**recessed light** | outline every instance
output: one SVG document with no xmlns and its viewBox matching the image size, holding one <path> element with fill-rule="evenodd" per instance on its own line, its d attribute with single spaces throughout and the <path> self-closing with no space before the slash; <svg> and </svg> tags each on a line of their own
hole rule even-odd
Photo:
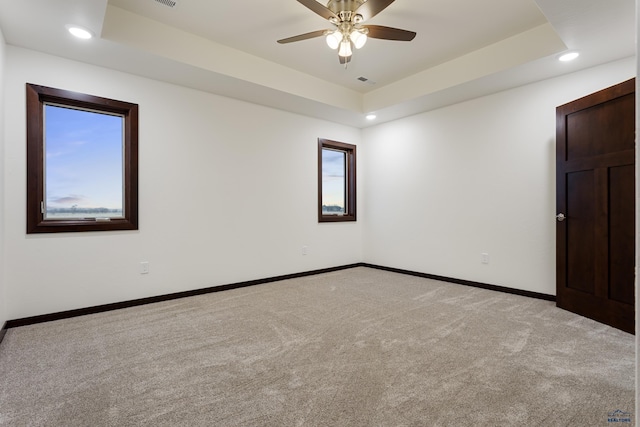
<svg viewBox="0 0 640 427">
<path fill-rule="evenodd" d="M 579 53 L 577 52 L 569 52 L 562 55 L 558 58 L 561 61 L 566 62 L 571 61 L 575 59 L 579 56 Z"/>
<path fill-rule="evenodd" d="M 368 114 L 366 117 L 367 120 L 373 120 L 377 118 L 376 114 L 370 113 L 372 114 Z"/>
<path fill-rule="evenodd" d="M 93 33 L 85 28 L 75 25 L 67 25 L 66 27 L 69 32 L 70 33 L 74 36 L 81 39 L 90 39 L 93 37 Z"/>
</svg>

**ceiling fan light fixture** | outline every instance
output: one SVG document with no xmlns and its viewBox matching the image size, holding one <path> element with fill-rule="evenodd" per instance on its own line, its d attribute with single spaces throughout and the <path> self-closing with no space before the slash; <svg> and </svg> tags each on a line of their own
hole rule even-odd
<svg viewBox="0 0 640 427">
<path fill-rule="evenodd" d="M 331 49 L 338 50 L 339 62 L 347 68 L 347 64 L 351 61 L 353 49 L 361 49 L 366 43 L 369 36 L 377 39 L 401 41 L 411 41 L 417 36 L 415 32 L 397 28 L 374 25 L 360 25 L 372 18 L 396 0 L 298 0 L 297 1 L 301 4 L 333 25 L 333 29 L 318 30 L 278 40 L 278 44 L 286 44 L 319 37 L 324 37 L 327 44 Z M 174 0 L 155 0 L 159 2 L 172 1 Z M 322 4 L 327 1 L 327 6 Z"/>
<path fill-rule="evenodd" d="M 338 31 L 335 31 L 330 33 L 326 36 L 326 40 L 327 44 L 330 48 L 335 50 L 339 47 L 340 43 L 343 39 L 343 35 Z"/>
<path fill-rule="evenodd" d="M 350 57 L 352 54 L 351 44 L 349 40 L 345 38 L 344 38 L 342 42 L 340 44 L 338 55 L 342 57 Z"/>
<path fill-rule="evenodd" d="M 351 32 L 350 37 L 351 41 L 353 42 L 356 49 L 358 49 L 362 48 L 365 44 L 367 40 L 367 35 L 359 29 L 355 29 Z"/>
</svg>

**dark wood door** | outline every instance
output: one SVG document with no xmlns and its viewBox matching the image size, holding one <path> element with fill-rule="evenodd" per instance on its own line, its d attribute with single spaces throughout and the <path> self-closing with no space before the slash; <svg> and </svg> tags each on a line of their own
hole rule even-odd
<svg viewBox="0 0 640 427">
<path fill-rule="evenodd" d="M 557 179 L 557 306 L 634 334 L 635 199 L 635 78 L 557 108 L 557 136 L 556 143 Z"/>
</svg>

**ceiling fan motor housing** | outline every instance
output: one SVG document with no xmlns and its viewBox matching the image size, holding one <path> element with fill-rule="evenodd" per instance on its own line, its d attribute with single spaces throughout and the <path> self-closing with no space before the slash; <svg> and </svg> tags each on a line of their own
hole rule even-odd
<svg viewBox="0 0 640 427">
<path fill-rule="evenodd" d="M 352 12 L 359 8 L 362 4 L 366 2 L 366 0 L 329 0 L 327 4 L 327 8 L 336 14 L 339 14 L 339 12 L 348 11 Z"/>
<path fill-rule="evenodd" d="M 396 0 L 328 0 L 326 7 L 316 0 L 296 0 L 300 3 L 335 26 L 335 29 L 314 31 L 276 41 L 283 44 L 324 36 L 330 48 L 339 49 L 338 54 L 341 64 L 347 64 L 350 60 L 352 53 L 352 46 L 358 49 L 364 46 L 368 37 L 386 40 L 411 41 L 416 36 L 415 32 L 401 29 L 376 25 L 361 25 L 364 21 L 372 18 L 394 2 Z"/>
</svg>

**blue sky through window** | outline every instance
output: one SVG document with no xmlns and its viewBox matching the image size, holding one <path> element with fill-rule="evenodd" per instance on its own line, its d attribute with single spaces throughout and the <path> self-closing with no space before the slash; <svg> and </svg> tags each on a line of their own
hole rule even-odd
<svg viewBox="0 0 640 427">
<path fill-rule="evenodd" d="M 345 165 L 346 153 L 339 151 L 327 149 L 322 149 L 322 205 L 327 206 L 338 206 L 342 208 L 342 212 L 344 212 L 345 202 Z"/>
<path fill-rule="evenodd" d="M 47 210 L 76 210 L 102 208 L 121 211 L 116 216 L 122 216 L 123 199 L 123 117 L 101 113 L 49 105 L 45 105 L 45 159 L 46 163 L 45 192 Z M 93 216 L 114 216 L 112 211 L 111 215 L 98 214 Z"/>
</svg>

